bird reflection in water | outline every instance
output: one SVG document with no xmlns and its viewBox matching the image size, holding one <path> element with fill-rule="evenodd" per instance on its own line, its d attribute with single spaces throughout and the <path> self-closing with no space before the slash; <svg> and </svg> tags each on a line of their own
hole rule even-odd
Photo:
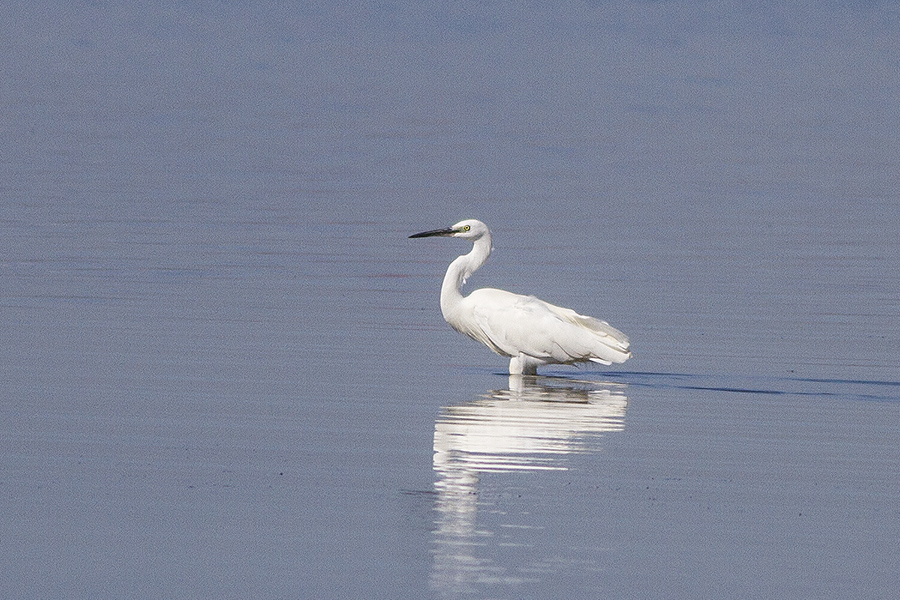
<svg viewBox="0 0 900 600">
<path fill-rule="evenodd" d="M 479 583 L 504 584 L 524 583 L 523 579 L 510 575 L 508 570 L 493 564 L 485 547 L 491 545 L 492 532 L 480 530 L 476 523 L 479 477 L 485 473 L 507 473 L 527 471 L 567 470 L 567 455 L 599 450 L 596 441 L 600 434 L 623 430 L 627 399 L 624 385 L 543 377 L 512 375 L 509 379 L 509 388 L 490 392 L 481 398 L 460 405 L 444 407 L 435 424 L 433 465 L 436 473 L 436 507 L 435 550 L 432 587 L 448 592 L 472 592 Z"/>
</svg>

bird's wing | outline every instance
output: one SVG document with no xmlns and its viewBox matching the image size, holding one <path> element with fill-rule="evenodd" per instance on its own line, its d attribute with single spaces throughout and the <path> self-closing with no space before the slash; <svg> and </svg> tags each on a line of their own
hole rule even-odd
<svg viewBox="0 0 900 600">
<path fill-rule="evenodd" d="M 480 341 L 508 356 L 517 356 L 520 352 L 536 358 L 557 362 L 568 362 L 576 360 L 586 360 L 587 349 L 578 344 L 579 348 L 572 348 L 571 338 L 577 337 L 577 327 L 549 308 L 546 303 L 534 297 L 518 295 L 503 291 L 486 289 L 473 292 L 473 319 L 482 337 Z"/>
<path fill-rule="evenodd" d="M 514 294 L 500 290 L 485 289 L 475 291 L 466 299 L 471 301 L 473 320 L 478 333 L 472 336 L 501 354 L 514 357 L 520 353 L 552 362 L 565 363 L 592 360 L 603 363 L 622 362 L 628 354 L 628 340 L 626 336 L 603 321 L 582 315 L 568 309 L 555 306 L 533 297 Z"/>
</svg>

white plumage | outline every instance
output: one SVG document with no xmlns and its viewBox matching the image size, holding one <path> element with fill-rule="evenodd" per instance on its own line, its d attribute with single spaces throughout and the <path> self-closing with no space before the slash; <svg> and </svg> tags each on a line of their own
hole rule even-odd
<svg viewBox="0 0 900 600">
<path fill-rule="evenodd" d="M 524 296 L 497 289 L 487 288 L 476 290 L 464 297 L 460 291 L 467 278 L 485 263 L 492 249 L 490 232 L 485 224 L 477 220 L 464 220 L 448 228 L 413 234 L 411 238 L 438 236 L 463 238 L 473 242 L 472 251 L 455 259 L 448 268 L 441 289 L 441 310 L 446 321 L 455 329 L 484 344 L 496 353 L 510 358 L 510 374 L 535 374 L 538 366 L 549 364 L 572 364 L 590 361 L 606 365 L 623 362 L 631 357 L 628 337 L 604 321 L 553 305 L 532 296 Z"/>
</svg>

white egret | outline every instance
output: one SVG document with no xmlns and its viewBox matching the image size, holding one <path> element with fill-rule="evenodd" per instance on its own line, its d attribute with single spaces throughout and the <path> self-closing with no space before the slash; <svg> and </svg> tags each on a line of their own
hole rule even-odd
<svg viewBox="0 0 900 600">
<path fill-rule="evenodd" d="M 440 302 L 443 317 L 454 329 L 482 343 L 499 355 L 510 357 L 509 374 L 535 375 L 538 366 L 550 364 L 573 364 L 591 361 L 606 365 L 625 362 L 631 355 L 628 337 L 604 321 L 553 305 L 531 296 L 525 296 L 490 288 L 478 289 L 465 296 L 461 295 L 461 287 L 472 274 L 485 263 L 492 250 L 491 234 L 486 225 L 477 219 L 462 220 L 451 227 L 414 234 L 410 238 L 438 236 L 462 238 L 473 242 L 472 251 L 453 260 L 445 275 L 441 289 Z"/>
</svg>

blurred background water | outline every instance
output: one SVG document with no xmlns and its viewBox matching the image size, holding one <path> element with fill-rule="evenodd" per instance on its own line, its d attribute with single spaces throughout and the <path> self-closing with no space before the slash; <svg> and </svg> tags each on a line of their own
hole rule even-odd
<svg viewBox="0 0 900 600">
<path fill-rule="evenodd" d="M 892 2 L 711 3 L 661 2 L 224 3 L 12 2 L 0 6 L 0 570 L 3 598 L 404 598 L 891 597 L 900 583 L 900 241 L 900 8 Z M 469 284 L 526 293 L 606 319 L 630 335 L 636 357 L 616 369 L 548 369 L 555 377 L 510 383 L 505 360 L 451 331 L 441 318 L 436 299 L 443 270 L 467 245 L 406 236 L 475 217 L 492 227 L 496 252 Z"/>
</svg>

